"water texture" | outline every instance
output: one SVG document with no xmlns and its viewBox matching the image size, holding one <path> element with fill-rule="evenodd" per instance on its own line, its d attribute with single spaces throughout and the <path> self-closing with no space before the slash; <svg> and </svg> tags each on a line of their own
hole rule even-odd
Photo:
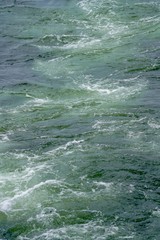
<svg viewBox="0 0 160 240">
<path fill-rule="evenodd" d="M 0 240 L 115 240 L 122 239 L 145 240 L 160 240 L 160 95 L 160 0 L 98 0 L 24 0 L 0 0 Z"/>
</svg>

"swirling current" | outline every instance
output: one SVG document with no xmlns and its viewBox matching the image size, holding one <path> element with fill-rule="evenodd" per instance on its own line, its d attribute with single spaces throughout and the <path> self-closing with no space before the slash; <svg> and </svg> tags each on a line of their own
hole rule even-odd
<svg viewBox="0 0 160 240">
<path fill-rule="evenodd" d="M 0 133 L 0 240 L 115 240 L 122 239 L 145 240 L 160 240 L 160 79 L 160 0 L 48 0 L 0 0 Z"/>
</svg>

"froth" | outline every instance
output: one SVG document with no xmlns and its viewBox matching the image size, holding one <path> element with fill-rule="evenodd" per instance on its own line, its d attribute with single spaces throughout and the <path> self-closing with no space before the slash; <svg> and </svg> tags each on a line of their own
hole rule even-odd
<svg viewBox="0 0 160 240">
<path fill-rule="evenodd" d="M 60 146 L 57 148 L 47 152 L 46 154 L 52 155 L 60 153 L 70 149 L 72 149 L 76 147 L 77 149 L 77 147 L 81 147 L 81 143 L 85 142 L 83 141 L 85 140 L 75 140 L 67 142 L 65 145 Z"/>
<path fill-rule="evenodd" d="M 80 224 L 71 225 L 64 227 L 56 229 L 51 229 L 45 232 L 40 235 L 35 236 L 34 239 L 35 240 L 39 239 L 40 240 L 44 239 L 48 240 L 57 239 L 77 239 L 81 240 L 85 238 L 96 240 L 99 239 L 99 240 L 106 239 L 106 237 L 113 236 L 117 234 L 119 230 L 119 228 L 118 227 L 113 225 L 109 226 L 104 226 L 99 222 L 95 222 L 91 221 L 87 223 L 79 225 Z M 78 235 L 78 239 L 77 237 Z"/>
<path fill-rule="evenodd" d="M 160 124 L 159 123 L 154 121 L 155 120 L 151 121 L 153 120 L 149 120 L 148 123 L 149 126 L 154 129 L 160 129 Z"/>
<path fill-rule="evenodd" d="M 11 130 L 12 131 L 8 131 L 5 133 L 0 134 L 0 141 L 3 142 L 9 142 L 10 140 L 10 136 L 12 136 L 14 132 Z"/>
<path fill-rule="evenodd" d="M 86 91 L 99 94 L 99 96 L 106 96 L 106 102 L 107 100 L 116 101 L 125 100 L 136 95 L 142 91 L 146 86 L 146 82 L 137 78 L 125 79 L 120 80 L 120 79 L 113 82 L 113 80 L 109 78 L 110 79 L 95 79 L 91 76 L 84 76 L 82 83 L 78 84 L 79 88 L 86 90 Z M 129 85 L 128 86 L 128 81 L 131 84 Z"/>
<path fill-rule="evenodd" d="M 10 141 L 8 134 L 0 134 L 0 141 L 2 142 L 6 142 Z"/>
<path fill-rule="evenodd" d="M 47 180 L 43 182 L 39 182 L 41 183 L 35 185 L 32 187 L 27 189 L 27 190 L 16 193 L 13 197 L 9 198 L 8 198 L 0 203 L 0 208 L 1 210 L 6 212 L 11 210 L 13 205 L 15 204 L 17 200 L 22 199 L 32 194 L 35 190 L 39 189 L 44 186 L 51 185 L 57 186 L 57 184 L 60 188 L 60 186 L 64 186 L 64 182 L 63 184 L 62 181 L 54 180 Z"/>
</svg>

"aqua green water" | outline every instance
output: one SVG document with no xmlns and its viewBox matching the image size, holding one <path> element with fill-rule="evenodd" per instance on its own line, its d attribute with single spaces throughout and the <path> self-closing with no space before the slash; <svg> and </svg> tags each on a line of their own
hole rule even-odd
<svg viewBox="0 0 160 240">
<path fill-rule="evenodd" d="M 158 0 L 149 1 L 129 0 L 91 0 L 27 1 L 17 0 L 14 7 L 12 0 L 0 1 L 0 148 L 0 240 L 114 240 L 123 239 L 146 240 L 160 240 L 160 107 L 160 9 L 160 4 Z"/>
</svg>

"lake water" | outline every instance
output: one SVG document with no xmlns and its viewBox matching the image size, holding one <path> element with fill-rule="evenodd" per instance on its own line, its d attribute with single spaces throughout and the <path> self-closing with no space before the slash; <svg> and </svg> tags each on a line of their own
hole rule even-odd
<svg viewBox="0 0 160 240">
<path fill-rule="evenodd" d="M 117 240 L 122 239 L 145 240 L 160 240 L 160 235 L 160 4 L 159 0 L 98 0 L 17 0 L 15 5 L 13 0 L 0 0 L 0 240 Z"/>
</svg>

